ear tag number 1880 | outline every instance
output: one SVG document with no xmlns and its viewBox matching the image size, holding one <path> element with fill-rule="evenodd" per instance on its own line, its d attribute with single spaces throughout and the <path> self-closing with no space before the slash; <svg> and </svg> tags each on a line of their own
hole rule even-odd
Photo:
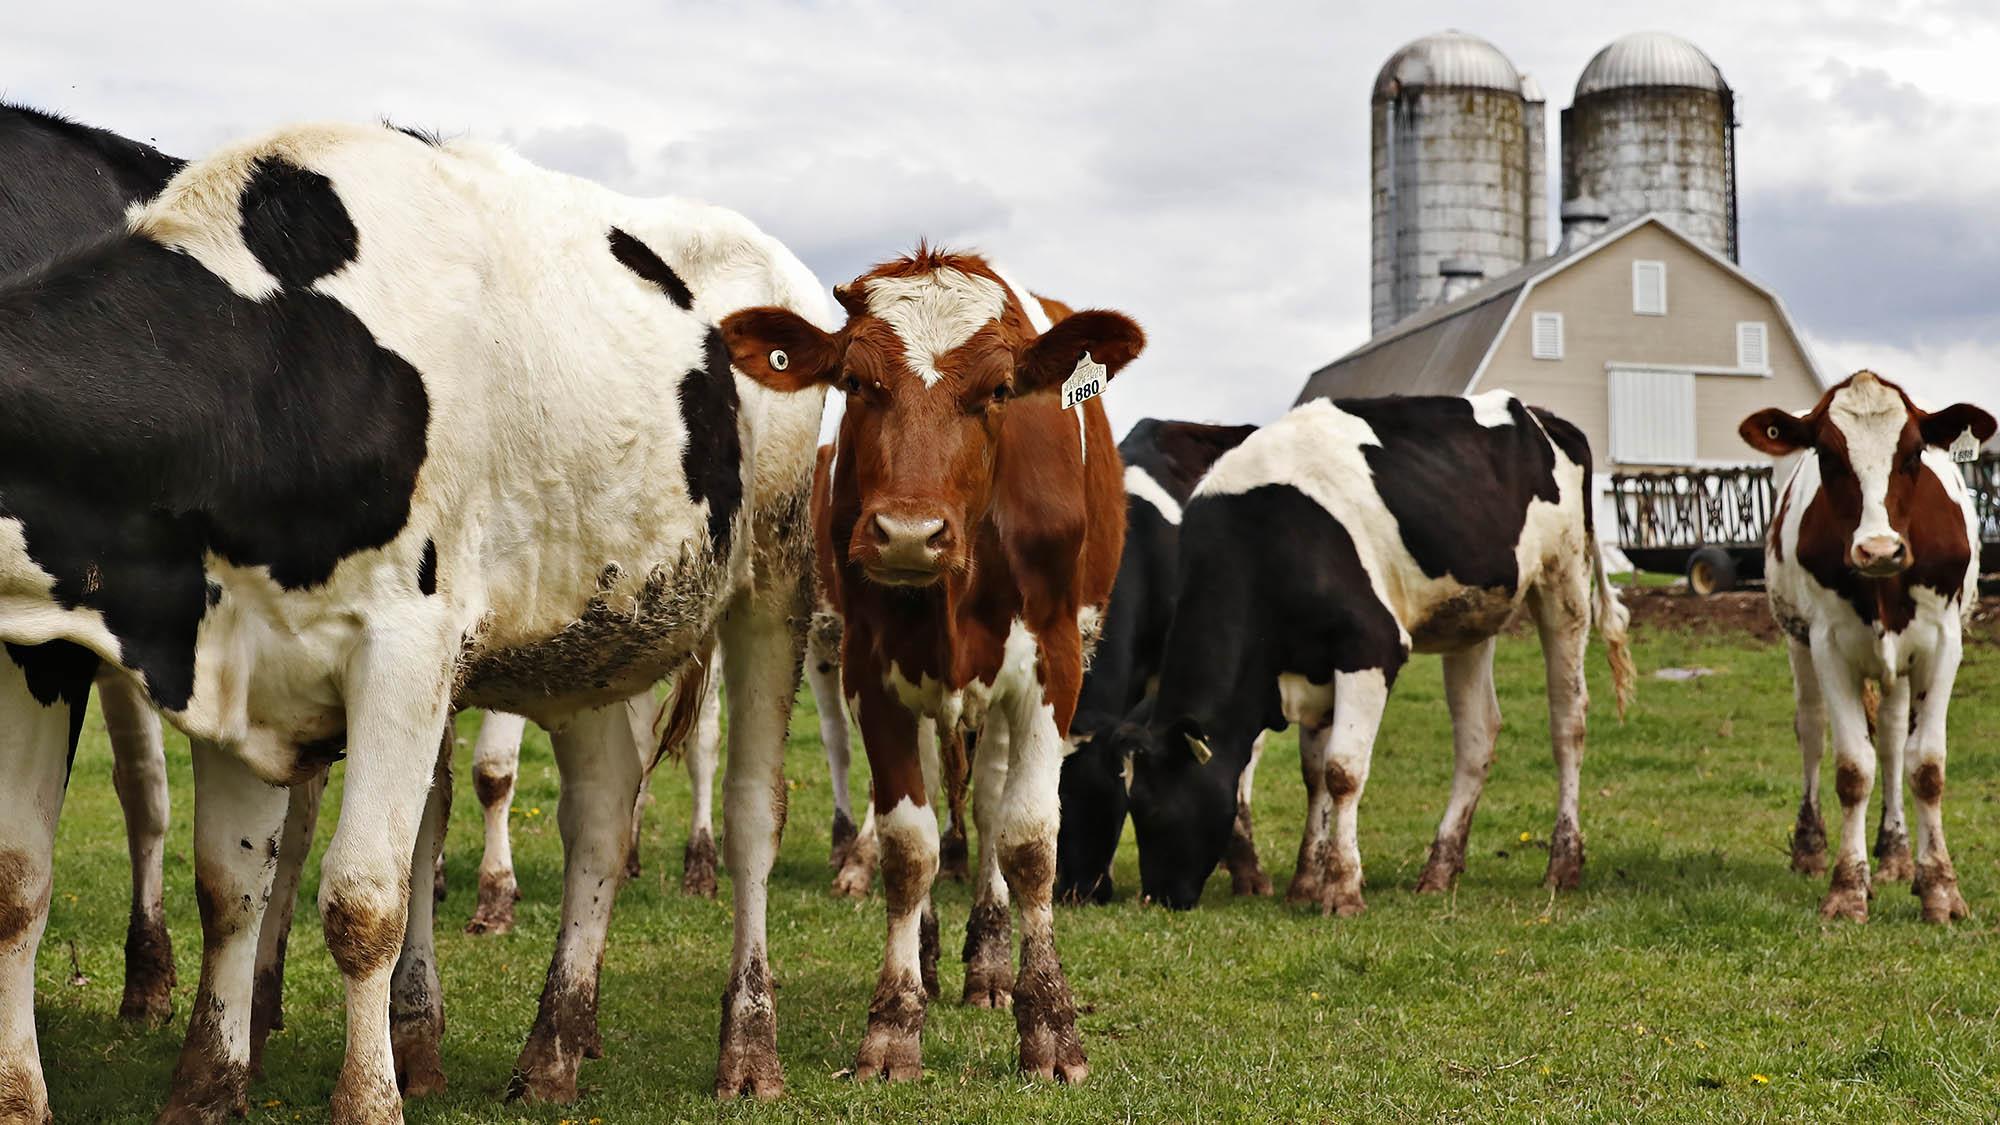
<svg viewBox="0 0 2000 1125">
<path fill-rule="evenodd" d="M 1953 443 L 1949 449 L 1951 460 L 1955 463 L 1969 463 L 1977 460 L 1980 442 L 1969 427 Z"/>
<path fill-rule="evenodd" d="M 1107 370 L 1105 366 L 1096 362 L 1085 351 L 1073 372 L 1062 384 L 1062 409 L 1069 409 L 1103 393 L 1107 380 Z"/>
</svg>

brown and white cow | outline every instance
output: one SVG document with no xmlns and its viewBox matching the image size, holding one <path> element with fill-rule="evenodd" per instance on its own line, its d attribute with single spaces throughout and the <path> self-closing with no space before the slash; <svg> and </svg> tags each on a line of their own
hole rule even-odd
<svg viewBox="0 0 2000 1125">
<path fill-rule="evenodd" d="M 1766 548 L 1767 585 L 1773 614 L 1788 634 L 1797 708 L 1795 726 L 1804 765 L 1804 792 L 1794 843 L 1794 867 L 1809 871 L 1824 870 L 1825 833 L 1818 809 L 1818 765 L 1830 724 L 1843 817 L 1840 848 L 1821 916 L 1866 920 L 1871 884 L 1864 838 L 1867 803 L 1879 760 L 1885 775 L 1884 837 L 1899 836 L 1902 820 L 1897 776 L 1905 767 L 1918 807 L 1914 887 L 1926 921 L 1945 922 L 1967 914 L 1943 834 L 1940 805 L 1945 773 L 1947 708 L 1961 653 L 1961 631 L 1977 590 L 1977 538 L 1974 512 L 1948 448 L 1974 451 L 1996 431 L 1995 418 L 1975 406 L 1959 404 L 1933 414 L 1916 407 L 1899 387 L 1863 370 L 1831 389 L 1803 418 L 1775 408 L 1752 414 L 1739 428 L 1746 443 L 1776 456 L 1805 452 L 1782 490 Z M 1877 747 L 1871 749 L 1862 691 L 1870 679 L 1882 685 Z"/>
<path fill-rule="evenodd" d="M 981 882 L 966 945 L 969 964 L 1004 963 L 1009 892 L 1021 913 L 1020 974 L 998 997 L 1014 1004 L 1023 1072 L 1073 1082 L 1088 1074 L 1069 988 L 1055 948 L 1052 905 L 1060 761 L 1084 670 L 1080 617 L 1100 611 L 1111 593 L 1123 530 L 1122 468 L 1101 403 L 1078 399 L 1084 381 L 1102 383 L 1140 353 L 1144 333 L 1115 311 L 1069 312 L 1011 283 L 980 257 L 920 249 L 883 265 L 836 291 L 849 316 L 841 331 L 827 334 L 788 310 L 754 308 L 728 316 L 722 324 L 737 369 L 776 389 L 834 385 L 847 396 L 834 457 L 827 528 L 837 555 L 830 596 L 844 620 L 843 685 L 859 721 L 873 775 L 888 915 L 887 949 L 856 1068 L 863 1075 L 909 1080 L 921 1072 L 923 930 L 940 851 L 936 815 L 927 805 L 919 729 L 952 729 L 962 718 L 978 732 L 975 784 Z"/>
</svg>

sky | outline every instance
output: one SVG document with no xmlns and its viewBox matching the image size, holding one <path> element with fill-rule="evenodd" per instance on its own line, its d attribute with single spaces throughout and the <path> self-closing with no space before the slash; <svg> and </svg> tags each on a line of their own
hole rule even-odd
<svg viewBox="0 0 2000 1125">
<path fill-rule="evenodd" d="M 830 287 L 918 240 L 981 250 L 1037 290 L 1075 305 L 1120 308 L 1147 327 L 1150 345 L 1106 396 L 1117 430 L 1144 416 L 1263 422 L 1286 410 L 1309 372 L 1366 339 L 1368 319 L 1368 100 L 1376 70 L 1404 42 L 1452 26 L 1488 38 L 1548 94 L 1552 171 L 1557 116 L 1594 51 L 1627 31 L 1669 30 L 1702 46 L 1738 93 L 1742 266 L 1783 296 L 1827 376 L 1872 366 L 1933 406 L 1968 397 L 2000 410 L 2000 2 L 1899 0 L 1471 3 L 1100 3 L 575 2 L 73 3 L 20 5 L 0 42 L 0 94 L 139 137 L 182 157 L 289 121 L 377 118 L 511 143 L 536 160 L 631 193 L 695 196 L 738 209 L 784 240 Z"/>
</svg>

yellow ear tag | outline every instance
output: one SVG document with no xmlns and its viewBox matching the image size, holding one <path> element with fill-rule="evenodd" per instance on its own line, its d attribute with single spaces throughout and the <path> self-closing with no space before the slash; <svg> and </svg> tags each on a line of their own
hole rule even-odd
<svg viewBox="0 0 2000 1125">
<path fill-rule="evenodd" d="M 1212 758 L 1212 752 L 1206 741 L 1189 734 L 1184 736 L 1189 746 L 1190 751 L 1198 763 L 1204 765 L 1208 764 Z"/>
</svg>

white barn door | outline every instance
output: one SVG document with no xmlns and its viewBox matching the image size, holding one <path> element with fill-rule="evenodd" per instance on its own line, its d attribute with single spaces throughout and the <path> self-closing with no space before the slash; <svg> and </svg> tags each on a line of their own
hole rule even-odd
<svg viewBox="0 0 2000 1125">
<path fill-rule="evenodd" d="M 1634 369 L 1616 369 L 1610 372 L 1609 397 L 1612 460 L 1628 464 L 1663 465 L 1692 465 L 1696 458 L 1695 377 L 1692 372 Z"/>
</svg>

